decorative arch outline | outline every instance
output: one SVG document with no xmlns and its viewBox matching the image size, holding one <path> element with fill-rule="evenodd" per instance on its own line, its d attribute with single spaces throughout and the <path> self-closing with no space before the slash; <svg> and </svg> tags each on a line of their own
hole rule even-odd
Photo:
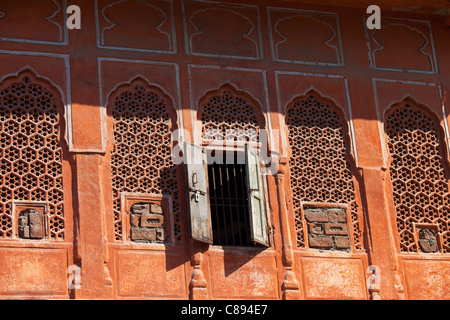
<svg viewBox="0 0 450 320">
<path fill-rule="evenodd" d="M 143 196 L 151 194 L 170 195 L 172 203 L 174 221 L 171 221 L 174 233 L 175 241 L 181 241 L 182 233 L 180 210 L 178 166 L 173 162 L 172 153 L 174 140 L 172 134 L 178 127 L 177 116 L 172 97 L 157 85 L 151 84 L 141 76 L 137 76 L 127 83 L 121 83 L 107 96 L 108 136 L 107 152 L 110 158 L 110 184 L 112 188 L 112 201 L 114 233 L 113 237 L 115 241 L 123 241 L 124 227 L 122 197 L 123 193 L 132 194 L 139 194 Z"/>
<path fill-rule="evenodd" d="M 448 148 L 445 142 L 445 135 L 438 115 L 427 106 L 419 103 L 411 97 L 406 97 L 401 101 L 393 104 L 384 112 L 384 123 L 385 141 L 389 155 L 388 170 L 390 178 L 393 197 L 393 203 L 395 215 L 392 220 L 398 235 L 397 241 L 398 251 L 406 253 L 426 252 L 420 241 L 419 230 L 426 229 L 434 234 L 437 248 L 432 252 L 450 253 L 450 231 L 447 227 L 450 223 L 450 192 L 448 182 L 450 173 L 448 159 Z"/>
<path fill-rule="evenodd" d="M 285 106 L 284 111 L 284 124 L 286 125 L 286 121 L 288 111 L 290 107 L 298 101 L 309 97 L 322 101 L 328 105 L 332 110 L 338 114 L 340 124 L 342 125 L 344 131 L 345 147 L 346 147 L 348 160 L 352 166 L 352 170 L 356 170 L 356 164 L 353 145 L 351 139 L 351 132 L 349 124 L 347 118 L 346 114 L 342 107 L 337 104 L 332 98 L 322 95 L 319 91 L 312 87 L 303 94 L 297 95 L 291 99 L 291 101 Z M 290 156 L 290 148 L 288 148 L 288 156 Z M 285 125 L 285 129 L 287 130 L 287 128 Z"/>
<path fill-rule="evenodd" d="M 249 128 L 255 130 L 257 135 L 252 142 L 260 142 L 260 133 L 262 129 L 267 130 L 267 122 L 265 116 L 262 111 L 261 105 L 250 93 L 237 89 L 232 83 L 225 83 L 218 88 L 206 92 L 199 100 L 196 120 L 201 129 L 197 130 L 201 133 L 200 141 L 203 141 L 205 122 L 204 117 L 208 117 L 210 125 L 217 131 L 224 130 L 225 127 L 232 127 L 244 131 Z M 220 101 L 213 106 L 210 105 L 214 99 L 219 99 L 227 95 L 231 95 L 230 99 L 233 99 L 229 105 L 224 105 Z M 218 105 L 223 105 L 222 112 L 212 109 L 208 115 L 206 110 L 209 106 L 210 109 L 219 108 Z M 251 139 L 247 135 L 244 140 L 234 139 L 241 142 Z M 236 107 L 232 109 L 229 107 Z"/>
<path fill-rule="evenodd" d="M 1 185 L 1 219 L 2 223 L 1 238 L 17 237 L 17 231 L 13 228 L 18 224 L 11 220 L 15 217 L 14 206 L 20 202 L 26 206 L 45 205 L 47 209 L 48 224 L 45 234 L 45 239 L 61 241 L 67 240 L 66 221 L 70 214 L 64 203 L 65 193 L 63 182 L 68 174 L 64 168 L 64 162 L 68 160 L 68 146 L 64 136 L 66 122 L 61 91 L 49 80 L 39 76 L 30 67 L 26 67 L 15 74 L 2 77 L 0 85 L 0 121 L 3 125 L 0 134 L 0 140 L 1 148 L 4 152 L 0 160 L 0 168 L 5 181 Z"/>
<path fill-rule="evenodd" d="M 362 230 L 363 222 L 363 216 L 360 209 L 359 186 L 354 159 L 351 154 L 351 147 L 349 129 L 343 110 L 330 99 L 323 97 L 317 90 L 312 89 L 302 95 L 295 96 L 286 106 L 284 121 L 287 132 L 289 149 L 288 155 L 289 163 L 290 180 L 293 200 L 292 205 L 295 217 L 295 228 L 297 235 L 297 248 L 307 248 L 307 228 L 303 212 L 303 205 L 310 203 L 348 205 L 348 223 L 351 239 L 351 246 L 348 250 L 362 250 L 363 242 Z M 296 104 L 300 104 L 298 110 L 302 109 L 304 114 L 291 114 Z M 303 100 L 309 106 L 300 106 Z M 292 123 L 290 118 L 296 123 Z"/>
</svg>

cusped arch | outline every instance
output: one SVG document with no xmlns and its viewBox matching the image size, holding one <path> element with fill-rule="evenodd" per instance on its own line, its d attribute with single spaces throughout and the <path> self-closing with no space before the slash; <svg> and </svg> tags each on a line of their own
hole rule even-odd
<svg viewBox="0 0 450 320">
<path fill-rule="evenodd" d="M 66 240 L 65 222 L 70 212 L 64 208 L 63 171 L 63 161 L 67 154 L 64 150 L 68 146 L 63 142 L 64 122 L 64 108 L 59 91 L 50 81 L 37 75 L 28 67 L 15 74 L 4 77 L 0 85 L 0 144 L 3 151 L 0 157 L 0 170 L 3 178 L 0 184 L 0 217 L 1 223 L 0 238 L 10 238 L 14 236 L 14 232 L 12 224 L 12 201 L 45 202 L 47 207 L 48 225 L 48 239 L 53 240 Z"/>
<path fill-rule="evenodd" d="M 63 101 L 64 95 L 63 91 L 49 79 L 38 74 L 34 70 L 27 66 L 14 74 L 9 74 L 0 79 L 0 103 L 5 103 L 5 99 L 4 94 L 1 93 L 11 86 L 19 87 L 21 83 L 28 86 L 33 86 L 36 91 L 34 93 L 30 93 L 31 96 L 38 97 L 39 92 L 43 92 L 49 100 L 45 100 L 33 101 L 38 104 L 34 107 L 39 107 L 39 103 L 43 104 L 45 101 L 57 109 L 59 116 L 59 120 L 58 124 L 60 129 L 60 141 L 61 147 L 68 148 L 67 140 L 65 136 L 66 132 L 66 126 L 67 126 L 65 105 Z M 43 106 L 44 112 L 47 108 Z M 13 105 L 19 107 L 21 105 Z"/>
<path fill-rule="evenodd" d="M 396 109 L 406 106 L 408 106 L 413 109 L 424 113 L 434 118 L 434 120 L 439 122 L 439 115 L 433 110 L 424 104 L 419 103 L 416 99 L 410 96 L 405 96 L 401 101 L 397 101 L 391 104 L 384 112 L 384 119 Z"/>
<path fill-rule="evenodd" d="M 307 99 L 321 101 L 319 102 L 325 103 L 335 112 L 338 114 L 340 119 L 345 120 L 346 118 L 344 110 L 336 103 L 333 99 L 323 95 L 317 90 L 313 88 L 310 88 L 306 93 L 298 95 L 292 98 L 290 102 L 286 105 L 285 110 L 286 115 L 289 110 L 289 108 L 292 108 L 294 104 L 298 101 Z M 343 125 L 347 125 L 344 122 Z"/>
<path fill-rule="evenodd" d="M 285 60 L 295 60 L 328 63 L 338 62 L 338 51 L 336 47 L 330 44 L 332 39 L 336 37 L 336 33 L 332 26 L 311 16 L 296 15 L 289 17 L 276 22 L 275 31 L 284 39 L 275 44 L 279 58 Z"/>
<path fill-rule="evenodd" d="M 307 118 L 311 120 L 314 118 L 321 121 L 323 126 L 329 126 L 335 128 L 342 127 L 342 136 L 344 140 L 344 144 L 346 149 L 346 156 L 353 167 L 355 165 L 354 156 L 352 153 L 352 148 L 350 134 L 350 130 L 344 110 L 332 99 L 323 95 L 318 91 L 314 89 L 311 89 L 304 94 L 295 96 L 285 107 L 284 121 L 287 126 L 296 124 L 293 121 Z M 322 114 L 307 114 L 299 113 L 297 115 L 295 109 L 297 105 L 297 112 L 302 103 L 307 104 L 309 103 L 326 106 L 326 107 L 322 109 Z M 305 125 L 314 125 L 314 121 L 312 122 L 306 122 Z M 303 108 L 304 112 L 309 113 L 308 108 Z"/>
<path fill-rule="evenodd" d="M 169 195 L 173 201 L 174 229 L 174 236 L 177 241 L 181 241 L 181 220 L 178 190 L 178 168 L 172 158 L 173 139 L 172 134 L 177 127 L 176 114 L 173 105 L 173 100 L 158 85 L 150 85 L 143 77 L 136 77 L 132 81 L 118 85 L 108 97 L 107 109 L 110 139 L 109 148 L 111 171 L 112 205 L 114 216 L 114 240 L 119 241 L 124 240 L 122 199 L 121 194 L 126 193 Z"/>
<path fill-rule="evenodd" d="M 363 225 L 358 196 L 358 184 L 354 172 L 353 162 L 350 157 L 349 138 L 346 122 L 342 110 L 333 103 L 331 99 L 323 98 L 316 90 L 310 90 L 305 94 L 294 98 L 286 107 L 285 123 L 288 131 L 289 155 L 289 173 L 293 199 L 292 203 L 295 220 L 295 227 L 297 234 L 297 248 L 305 248 L 310 239 L 309 230 L 304 230 L 303 203 L 322 203 L 347 205 L 350 213 L 349 226 L 352 230 L 351 250 L 361 250 L 363 241 L 361 226 Z"/>
<path fill-rule="evenodd" d="M 389 136 L 388 132 L 389 118 L 391 118 L 395 112 L 401 112 L 402 109 L 406 111 L 411 115 L 405 117 L 410 118 L 409 125 L 416 123 L 416 128 L 422 126 L 421 128 L 435 131 L 440 142 L 440 151 L 444 160 L 447 173 L 450 169 L 450 166 L 448 154 L 449 149 L 446 139 L 445 131 L 441 124 L 441 121 L 446 121 L 441 119 L 440 115 L 426 105 L 420 103 L 411 96 L 407 96 L 401 101 L 394 102 L 391 106 L 384 111 L 383 120 L 383 124 L 384 132 L 386 132 L 386 144 L 389 144 Z M 425 121 L 421 123 L 420 119 Z M 388 161 L 391 162 L 392 158 Z M 404 126 L 407 123 L 403 123 Z"/>
<path fill-rule="evenodd" d="M 35 0 L 22 0 L 13 2 L 6 1 L 2 1 L 0 5 L 0 37 L 5 37 L 15 39 L 25 39 L 33 41 L 61 41 L 63 37 L 63 26 L 54 18 L 58 16 L 63 21 L 61 6 L 57 1 L 49 0 L 40 1 L 38 6 Z M 22 21 L 32 21 L 32 28 L 26 23 Z"/>
<path fill-rule="evenodd" d="M 174 101 L 170 95 L 162 88 L 158 85 L 151 83 L 145 78 L 141 76 L 137 76 L 128 82 L 120 83 L 108 94 L 106 107 L 108 118 L 113 117 L 114 109 L 118 100 L 120 100 L 122 95 L 130 108 L 124 107 L 119 111 L 121 111 L 139 114 L 146 111 L 152 111 L 147 107 L 151 104 L 157 104 L 162 112 L 161 107 L 164 105 L 169 117 L 171 130 L 173 131 L 178 128 L 178 121 Z M 141 106 L 141 113 L 135 110 L 136 104 Z"/>
<path fill-rule="evenodd" d="M 448 229 L 450 213 L 450 195 L 448 183 L 449 172 L 447 146 L 446 148 L 444 131 L 439 122 L 439 117 L 428 107 L 417 102 L 412 98 L 408 97 L 400 102 L 394 103 L 384 114 L 384 130 L 386 134 L 386 141 L 390 156 L 389 171 L 392 189 L 399 248 L 401 252 L 411 253 L 422 252 L 435 252 L 450 253 L 450 230 Z M 442 237 L 434 251 L 426 251 L 432 249 L 422 247 L 419 232 L 424 224 L 433 227 L 427 231 L 433 231 L 435 236 Z"/>
<path fill-rule="evenodd" d="M 238 89 L 233 85 L 229 83 L 225 83 L 217 89 L 212 90 L 203 95 L 199 101 L 199 107 L 197 113 L 197 120 L 202 124 L 202 138 L 208 140 L 214 140 L 220 136 L 219 140 L 225 140 L 244 141 L 259 142 L 259 135 L 262 129 L 266 129 L 266 120 L 259 102 L 247 92 Z"/>
</svg>

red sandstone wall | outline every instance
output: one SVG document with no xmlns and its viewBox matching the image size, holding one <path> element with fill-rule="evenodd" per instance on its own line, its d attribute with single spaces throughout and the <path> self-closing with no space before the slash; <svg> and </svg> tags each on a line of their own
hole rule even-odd
<svg viewBox="0 0 450 320">
<path fill-rule="evenodd" d="M 60 112 L 64 201 L 63 234 L 59 239 L 27 240 L 5 234 L 0 240 L 0 297 L 96 298 L 239 299 L 371 299 L 448 299 L 450 260 L 444 248 L 440 253 L 404 252 L 399 236 L 389 168 L 391 160 L 383 125 L 384 116 L 389 107 L 407 98 L 427 107 L 436 119 L 445 147 L 449 137 L 445 101 L 450 71 L 448 59 L 450 31 L 441 17 L 382 11 L 383 27 L 380 31 L 365 30 L 362 9 L 265 1 L 228 1 L 224 4 L 200 1 L 158 0 L 143 2 L 103 0 L 77 0 L 82 12 L 82 30 L 67 30 L 64 26 L 65 0 L 0 2 L 0 90 L 27 74 L 32 80 L 54 94 Z M 169 241 L 164 245 L 137 245 L 117 236 L 117 220 L 114 214 L 111 171 L 112 127 L 110 108 L 114 94 L 131 86 L 137 80 L 159 89 L 171 102 L 172 127 L 183 128 L 194 137 L 200 130 L 197 120 L 198 103 L 204 95 L 228 83 L 256 101 L 268 129 L 281 131 L 281 164 L 277 176 L 267 176 L 267 201 L 273 233 L 270 247 L 264 250 L 201 245 L 189 239 L 187 205 L 182 168 L 177 169 L 178 199 L 169 211 Z M 351 248 L 347 251 L 313 249 L 307 241 L 298 246 L 298 226 L 302 225 L 305 238 L 308 226 L 295 215 L 295 191 L 292 186 L 290 162 L 291 154 L 285 118 L 288 104 L 310 91 L 334 106 L 345 123 L 347 152 L 355 187 L 354 200 L 358 205 L 351 230 Z M 67 287 L 68 267 L 81 266 L 81 286 L 72 290 Z M 376 265 L 381 276 L 379 290 L 368 290 L 366 269 Z M 442 147 L 444 162 L 448 161 L 447 149 Z M 41 181 L 36 188 L 46 188 Z M 3 225 L 16 221 L 5 219 Z"/>
</svg>

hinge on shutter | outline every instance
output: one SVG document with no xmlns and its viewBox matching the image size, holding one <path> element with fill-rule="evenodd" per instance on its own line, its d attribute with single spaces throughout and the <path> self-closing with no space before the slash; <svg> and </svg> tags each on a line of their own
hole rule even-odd
<svg viewBox="0 0 450 320">
<path fill-rule="evenodd" d="M 190 188 L 189 187 L 189 191 L 193 192 L 193 195 L 192 193 L 191 198 L 195 198 L 195 202 L 199 202 L 199 196 L 202 195 L 206 195 L 206 192 L 203 191 L 198 189 Z"/>
</svg>

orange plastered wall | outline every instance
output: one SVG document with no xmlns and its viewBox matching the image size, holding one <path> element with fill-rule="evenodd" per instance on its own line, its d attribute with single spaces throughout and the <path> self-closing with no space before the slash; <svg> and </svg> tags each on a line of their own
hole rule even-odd
<svg viewBox="0 0 450 320">
<path fill-rule="evenodd" d="M 337 1 L 319 4 L 314 1 L 249 1 L 153 0 L 143 1 L 77 0 L 81 15 L 81 29 L 67 29 L 67 0 L 29 1 L 0 1 L 0 216 L 2 227 L 0 245 L 0 298 L 14 297 L 140 299 L 448 299 L 450 285 L 448 170 L 448 120 L 446 101 L 450 70 L 450 35 L 445 8 L 425 8 L 422 13 L 391 9 L 396 6 L 381 5 L 381 30 L 366 27 L 366 8 L 349 2 L 346 8 Z M 268 131 L 270 152 L 279 154 L 276 171 L 264 177 L 270 247 L 266 248 L 207 245 L 191 240 L 184 165 L 175 165 L 169 153 L 180 140 L 205 144 L 205 131 L 235 127 L 247 134 L 253 129 Z M 135 203 L 157 201 L 164 209 L 165 243 L 135 243 L 130 237 L 130 207 Z M 24 239 L 18 234 L 20 210 L 45 206 L 47 236 L 42 239 Z M 67 282 L 81 275 L 81 285 L 71 287 Z M 410 141 L 400 134 L 407 129 Z M 396 108 L 411 110 L 393 114 Z M 373 285 L 368 279 L 375 274 Z"/>
</svg>

